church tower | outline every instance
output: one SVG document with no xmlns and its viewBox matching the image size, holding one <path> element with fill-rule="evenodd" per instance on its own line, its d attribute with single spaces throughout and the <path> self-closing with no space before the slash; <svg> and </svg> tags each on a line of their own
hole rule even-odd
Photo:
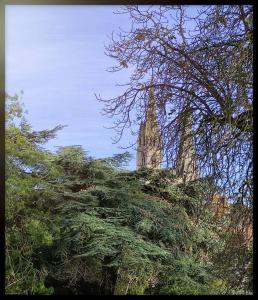
<svg viewBox="0 0 258 300">
<path fill-rule="evenodd" d="M 175 168 L 175 172 L 178 177 L 180 181 L 185 182 L 197 179 L 200 177 L 196 164 L 195 157 L 195 153 L 193 137 L 192 132 L 192 124 L 191 111 L 189 110 L 182 119 L 181 124 L 182 128 L 181 129 L 181 133 L 179 149 L 177 156 Z"/>
<path fill-rule="evenodd" d="M 145 168 L 160 169 L 163 156 L 162 149 L 162 139 L 160 131 L 160 127 L 157 120 L 157 115 L 155 107 L 155 100 L 153 87 L 151 88 L 147 105 L 147 110 L 144 122 L 141 123 L 137 142 L 137 169 Z M 180 132 L 180 138 L 179 151 L 178 151 L 173 172 L 177 176 L 176 182 L 179 183 L 186 182 L 198 179 L 200 177 L 195 158 L 195 150 L 192 129 L 192 113 L 190 108 L 181 119 L 180 124 L 181 127 Z"/>
<path fill-rule="evenodd" d="M 146 114 L 145 121 L 141 123 L 140 128 L 139 134 L 137 142 L 137 169 L 144 168 L 149 168 L 156 169 L 160 168 L 162 160 L 162 140 L 160 132 L 160 128 L 157 120 L 157 116 L 155 108 L 155 103 L 154 92 L 153 88 L 151 88 L 148 101 Z"/>
</svg>

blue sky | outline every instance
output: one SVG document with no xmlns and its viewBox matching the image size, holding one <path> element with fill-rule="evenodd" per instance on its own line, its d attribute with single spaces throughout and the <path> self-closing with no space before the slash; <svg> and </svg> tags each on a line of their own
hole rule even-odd
<svg viewBox="0 0 258 300">
<path fill-rule="evenodd" d="M 116 83 L 126 83 L 129 78 L 129 70 L 114 73 L 105 71 L 116 62 L 104 54 L 104 44 L 108 44 L 108 35 L 114 30 L 118 31 L 119 27 L 125 28 L 130 25 L 128 17 L 124 15 L 113 15 L 120 6 L 33 6 L 6 6 L 6 92 L 12 95 L 24 90 L 23 101 L 28 112 L 27 119 L 35 130 L 50 129 L 58 124 L 69 125 L 58 133 L 57 139 L 52 140 L 46 144 L 46 148 L 55 151 L 57 146 L 74 145 L 82 145 L 93 157 L 106 157 L 118 153 L 125 152 L 118 146 L 127 146 L 129 141 L 133 142 L 136 138 L 127 134 L 119 144 L 113 144 L 111 139 L 115 134 L 113 130 L 103 128 L 112 126 L 112 120 L 102 115 L 101 110 L 104 106 L 95 99 L 94 93 L 100 94 L 105 98 L 116 96 L 122 91 L 122 87 L 116 87 Z M 135 169 L 135 158 L 128 168 Z M 131 154 L 135 154 L 134 150 L 130 150 Z"/>
</svg>

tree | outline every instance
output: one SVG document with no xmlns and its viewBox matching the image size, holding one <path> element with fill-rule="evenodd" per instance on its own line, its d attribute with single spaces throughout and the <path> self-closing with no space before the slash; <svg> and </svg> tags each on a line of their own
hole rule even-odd
<svg viewBox="0 0 258 300">
<path fill-rule="evenodd" d="M 54 200 L 53 218 L 60 220 L 59 225 L 60 235 L 50 246 L 40 249 L 43 253 L 42 262 L 48 273 L 46 284 L 54 287 L 55 293 L 90 294 L 138 294 L 233 294 L 237 293 L 250 294 L 252 289 L 250 285 L 250 275 L 246 274 L 246 267 L 252 253 L 243 243 L 240 250 L 237 235 L 230 236 L 230 248 L 228 242 L 228 219 L 225 215 L 215 216 L 205 204 L 211 183 L 206 179 L 179 185 L 175 184 L 173 174 L 168 170 L 150 170 L 126 171 L 117 169 L 117 164 L 110 164 L 110 158 L 95 160 L 86 155 L 82 147 L 78 146 L 60 147 L 55 162 L 62 170 L 58 179 L 59 185 Z M 235 258 L 230 260 L 230 255 Z"/>
<path fill-rule="evenodd" d="M 223 293 L 224 288 L 227 284 L 227 276 L 221 280 L 217 273 L 216 266 L 210 264 L 213 254 L 223 250 L 223 241 L 216 232 L 216 222 L 210 216 L 209 211 L 203 210 L 203 214 L 199 215 L 199 206 L 202 196 L 202 190 L 207 191 L 207 183 L 196 183 L 194 186 L 173 186 L 173 176 L 169 170 L 158 170 L 122 171 L 117 168 L 119 163 L 123 163 L 128 154 L 102 159 L 93 159 L 85 155 L 85 151 L 79 146 L 60 147 L 55 161 L 62 170 L 59 182 L 58 195 L 57 200 L 53 214 L 60 217 L 60 236 L 44 252 L 43 262 L 48 270 L 47 285 L 54 287 L 55 293 L 68 292 L 75 294 L 91 294 L 95 295 L 112 294 L 210 294 Z M 196 221 L 198 214 L 201 221 Z"/>
<path fill-rule="evenodd" d="M 109 70 L 115 72 L 129 66 L 133 68 L 129 83 L 124 84 L 125 90 L 123 94 L 111 99 L 104 99 L 100 96 L 96 96 L 98 100 L 104 102 L 106 114 L 112 117 L 120 116 L 115 122 L 114 126 L 118 134 L 117 141 L 120 139 L 126 127 L 139 126 L 140 122 L 144 119 L 149 91 L 152 87 L 155 91 L 156 101 L 166 157 L 172 167 L 180 146 L 180 131 L 182 131 L 182 120 L 191 110 L 192 129 L 196 150 L 196 160 L 202 176 L 209 175 L 224 188 L 224 192 L 230 200 L 252 206 L 252 127 L 252 106 L 253 90 L 252 86 L 253 76 L 252 64 L 253 50 L 253 15 L 252 6 L 234 5 L 225 6 L 205 6 L 196 11 L 193 7 L 171 6 L 153 6 L 145 8 L 136 6 L 127 6 L 119 12 L 128 15 L 132 22 L 129 32 L 121 30 L 117 36 L 112 34 L 110 43 L 106 48 L 106 54 L 117 61 L 118 65 Z"/>
<path fill-rule="evenodd" d="M 52 163 L 54 157 L 48 152 L 44 150 L 39 146 L 50 138 L 53 138 L 55 134 L 62 126 L 58 126 L 51 130 L 47 130 L 36 132 L 31 130 L 31 126 L 25 121 L 23 108 L 17 95 L 13 96 L 6 95 L 6 129 L 5 134 L 6 138 L 5 142 L 6 154 L 6 174 L 5 185 L 6 187 L 5 208 L 6 266 L 6 284 L 5 286 L 7 294 L 47 294 L 51 293 L 51 289 L 47 289 L 44 285 L 45 270 L 41 267 L 37 268 L 34 263 L 34 256 L 40 256 L 38 249 L 43 246 L 51 245 L 55 237 L 55 228 L 52 221 L 49 216 L 49 210 L 51 209 L 50 196 L 53 192 L 52 186 L 48 182 L 59 174 L 58 168 Z"/>
</svg>

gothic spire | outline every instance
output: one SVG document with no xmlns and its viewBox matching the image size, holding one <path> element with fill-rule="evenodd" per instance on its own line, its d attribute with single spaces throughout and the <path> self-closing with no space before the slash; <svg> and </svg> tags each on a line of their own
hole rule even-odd
<svg viewBox="0 0 258 300">
<path fill-rule="evenodd" d="M 151 87 L 149 91 L 149 95 L 147 103 L 146 116 L 144 122 L 141 123 L 138 139 L 137 152 L 137 168 L 145 167 L 150 168 L 159 168 L 162 160 L 161 138 L 159 125 L 157 119 L 157 114 L 155 108 L 155 99 L 154 92 L 153 81 L 151 81 Z"/>
</svg>

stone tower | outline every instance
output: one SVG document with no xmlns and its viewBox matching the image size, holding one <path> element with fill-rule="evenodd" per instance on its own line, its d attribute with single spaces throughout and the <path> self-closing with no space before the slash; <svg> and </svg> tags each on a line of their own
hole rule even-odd
<svg viewBox="0 0 258 300">
<path fill-rule="evenodd" d="M 157 120 L 157 116 L 155 108 L 154 90 L 151 88 L 149 95 L 146 114 L 145 121 L 141 123 L 140 128 L 139 134 L 137 142 L 137 169 L 144 168 L 142 167 L 156 169 L 160 168 L 162 160 L 162 140 L 160 132 L 160 128 Z"/>
<path fill-rule="evenodd" d="M 192 124 L 191 111 L 189 110 L 182 119 L 181 124 L 182 128 L 181 129 L 181 135 L 179 149 L 177 156 L 175 167 L 175 172 L 181 182 L 185 182 L 197 179 L 199 178 L 199 173 L 196 165 L 194 144 L 192 132 Z"/>
</svg>

